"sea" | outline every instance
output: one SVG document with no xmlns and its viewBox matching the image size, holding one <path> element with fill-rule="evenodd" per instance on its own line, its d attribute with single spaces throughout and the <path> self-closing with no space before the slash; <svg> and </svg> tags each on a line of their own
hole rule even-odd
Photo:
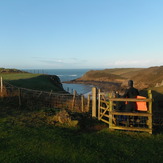
<svg viewBox="0 0 163 163">
<path fill-rule="evenodd" d="M 24 70 L 31 73 L 36 73 L 52 75 L 57 75 L 60 79 L 62 83 L 64 89 L 69 92 L 72 93 L 74 92 L 74 90 L 78 93 L 76 94 L 81 94 L 86 95 L 90 93 L 92 89 L 93 85 L 78 84 L 64 83 L 62 82 L 69 81 L 70 81 L 78 78 L 82 76 L 87 72 L 90 70 L 94 70 L 92 69 L 33 69 L 27 70 L 28 69 Z"/>
</svg>

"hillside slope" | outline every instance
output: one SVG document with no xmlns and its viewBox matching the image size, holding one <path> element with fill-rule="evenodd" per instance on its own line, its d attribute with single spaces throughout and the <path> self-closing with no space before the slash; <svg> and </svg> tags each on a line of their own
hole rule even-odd
<svg viewBox="0 0 163 163">
<path fill-rule="evenodd" d="M 117 68 L 113 69 L 97 70 L 92 70 L 83 75 L 82 77 L 75 80 L 72 82 L 80 82 L 85 83 L 92 82 L 101 82 L 99 83 L 106 82 L 113 82 L 119 84 L 121 84 L 121 86 L 126 86 L 128 80 L 134 80 L 135 86 L 141 89 L 151 87 L 153 87 L 157 85 L 161 86 L 161 84 L 163 80 L 163 66 L 158 66 L 160 67 L 141 68 Z"/>
<path fill-rule="evenodd" d="M 37 90 L 50 91 L 52 90 L 56 92 L 64 92 L 64 90 L 61 82 L 59 77 L 55 75 L 49 75 L 37 74 L 33 74 L 29 73 L 14 69 L 2 69 L 4 70 L 0 71 L 0 77 L 2 77 L 4 82 L 5 83 L 7 84 L 8 83 L 14 86 L 19 87 L 31 89 Z"/>
</svg>

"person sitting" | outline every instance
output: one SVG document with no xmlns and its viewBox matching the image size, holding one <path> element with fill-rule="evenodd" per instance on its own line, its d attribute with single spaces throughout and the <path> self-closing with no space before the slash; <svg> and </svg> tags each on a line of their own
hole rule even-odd
<svg viewBox="0 0 163 163">
<path fill-rule="evenodd" d="M 123 112 L 125 108 L 125 102 L 121 101 L 116 101 L 115 104 L 115 111 Z M 115 94 L 115 98 L 122 98 L 122 96 L 120 95 L 118 91 L 116 91 Z"/>
</svg>

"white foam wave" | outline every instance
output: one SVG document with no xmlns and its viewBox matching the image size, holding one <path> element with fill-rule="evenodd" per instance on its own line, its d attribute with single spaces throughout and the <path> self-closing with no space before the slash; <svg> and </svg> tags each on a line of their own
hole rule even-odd
<svg viewBox="0 0 163 163">
<path fill-rule="evenodd" d="M 70 76 L 78 76 L 75 74 L 73 75 L 67 75 Z"/>
</svg>

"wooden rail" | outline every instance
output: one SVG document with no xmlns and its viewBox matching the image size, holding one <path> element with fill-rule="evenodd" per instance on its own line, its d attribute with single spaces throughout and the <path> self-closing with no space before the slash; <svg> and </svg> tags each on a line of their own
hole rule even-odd
<svg viewBox="0 0 163 163">
<path fill-rule="evenodd" d="M 99 88 L 98 92 L 98 96 L 97 93 L 96 88 L 93 88 L 92 91 L 93 100 L 92 102 L 94 103 L 92 112 L 94 118 L 96 114 L 96 109 L 98 109 L 97 114 L 98 112 L 98 120 L 100 120 L 108 124 L 110 129 L 124 130 L 133 131 L 141 131 L 148 132 L 152 134 L 152 100 L 153 102 L 151 90 L 148 91 L 148 98 L 144 99 L 130 98 L 117 98 L 107 97 L 108 100 L 106 100 L 105 95 L 102 91 L 101 93 Z M 114 110 L 114 108 L 116 104 L 115 102 L 144 102 L 148 103 L 148 111 L 146 112 L 118 112 Z M 138 124 L 138 127 L 123 126 L 117 126 L 115 122 L 116 120 L 115 116 L 116 117 L 117 117 L 120 116 L 127 117 L 127 119 L 131 119 L 129 118 L 132 117 L 146 118 L 146 127 L 140 127 Z M 98 105 L 96 105 L 96 101 L 98 101 Z"/>
</svg>

